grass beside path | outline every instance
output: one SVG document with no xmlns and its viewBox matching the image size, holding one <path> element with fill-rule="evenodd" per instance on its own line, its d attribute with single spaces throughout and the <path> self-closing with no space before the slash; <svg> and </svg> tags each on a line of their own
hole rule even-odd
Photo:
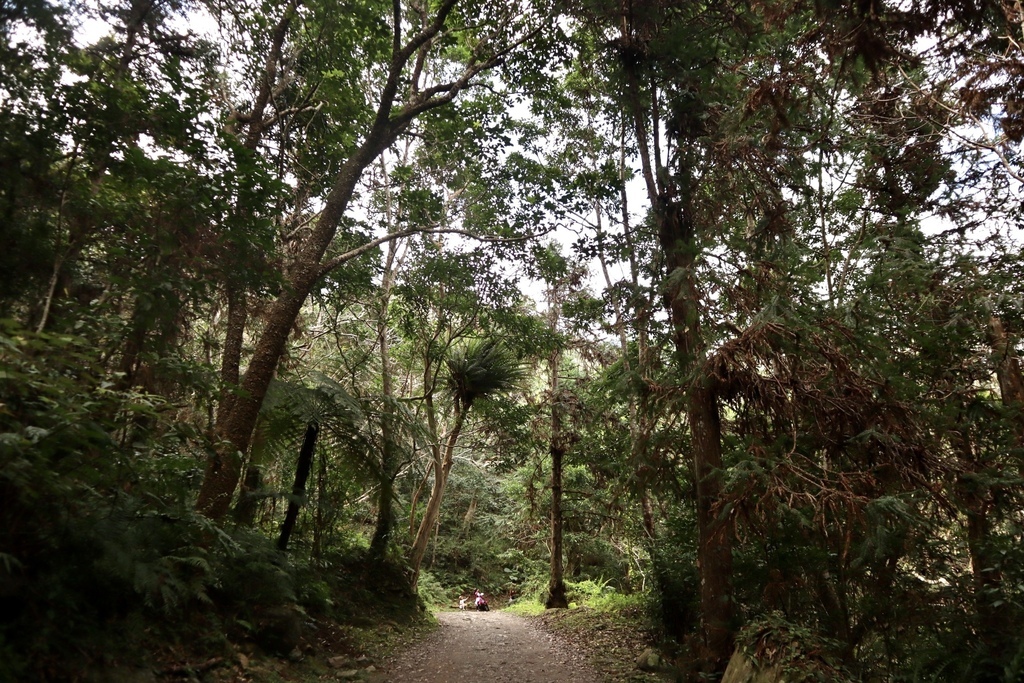
<svg viewBox="0 0 1024 683">
<path fill-rule="evenodd" d="M 507 609 L 513 612 L 539 621 L 544 629 L 559 636 L 579 649 L 588 653 L 593 667 L 602 674 L 604 683 L 664 683 L 675 679 L 671 674 L 640 671 L 637 667 L 637 656 L 657 643 L 657 636 L 642 596 L 624 596 L 616 594 L 609 598 L 586 599 L 583 605 L 574 605 L 567 609 L 546 610 L 541 602 L 523 601 Z"/>
</svg>

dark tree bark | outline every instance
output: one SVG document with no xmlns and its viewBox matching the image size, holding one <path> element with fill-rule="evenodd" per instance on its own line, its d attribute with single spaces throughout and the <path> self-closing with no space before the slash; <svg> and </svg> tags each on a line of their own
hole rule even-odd
<svg viewBox="0 0 1024 683">
<path fill-rule="evenodd" d="M 719 518 L 717 504 L 721 497 L 722 439 L 718 399 L 710 380 L 699 371 L 688 388 L 686 410 L 691 434 L 692 458 L 695 482 L 698 534 L 697 556 L 700 579 L 700 598 L 703 635 L 713 663 L 723 667 L 732 653 L 732 541 L 727 520 Z M 704 350 L 699 321 L 698 294 L 693 272 L 696 256 L 693 230 L 684 212 L 673 207 L 661 222 L 661 242 L 670 274 L 682 270 L 681 284 L 668 288 L 666 300 L 673 328 L 677 357 L 682 368 L 690 369 L 702 363 Z"/>
<path fill-rule="evenodd" d="M 686 412 L 690 429 L 698 527 L 697 558 L 700 581 L 701 628 L 710 666 L 723 671 L 733 650 L 732 544 L 728 520 L 720 519 L 717 505 L 721 497 L 722 439 L 718 397 L 711 378 L 701 370 L 706 355 L 706 345 L 700 323 L 701 294 L 696 272 L 699 249 L 698 231 L 693 216 L 693 188 L 687 186 L 694 172 L 683 163 L 675 182 L 659 181 L 653 169 L 661 166 L 658 150 L 650 150 L 647 143 L 647 121 L 638 75 L 628 68 L 629 90 L 643 174 L 658 230 L 659 244 L 665 260 L 666 287 L 663 302 L 670 317 L 677 364 L 682 372 L 692 377 L 686 387 Z M 649 107 L 653 129 L 658 130 L 657 97 L 654 93 Z"/>
<path fill-rule="evenodd" d="M 550 438 L 551 474 L 550 547 L 550 571 L 548 591 L 545 607 L 549 609 L 568 607 L 564 577 L 563 554 L 563 526 L 562 503 L 563 485 L 562 478 L 565 449 L 562 431 L 562 410 L 559 404 L 557 372 L 558 372 L 557 350 L 551 363 L 552 381 L 551 433 Z"/>
<path fill-rule="evenodd" d="M 392 529 L 394 528 L 394 513 L 393 502 L 394 494 L 393 479 L 388 478 L 382 480 L 378 497 L 378 508 L 374 534 L 370 543 L 369 556 L 374 562 L 380 562 L 385 559 L 390 541 Z"/>
<path fill-rule="evenodd" d="M 561 506 L 562 492 L 562 460 L 564 453 L 562 448 L 552 446 L 551 450 L 552 466 L 551 480 L 552 498 L 550 521 L 551 525 L 551 547 L 550 576 L 548 590 L 548 596 L 545 602 L 545 607 L 549 609 L 558 608 L 567 608 L 568 604 L 564 579 L 563 556 L 563 523 Z"/>
<path fill-rule="evenodd" d="M 289 503 L 277 545 L 279 550 L 283 551 L 287 550 L 288 543 L 296 522 L 300 506 L 300 500 L 304 497 L 306 484 L 311 469 L 312 461 L 319 432 L 319 425 L 315 422 L 310 422 L 307 426 L 297 464 L 291 499 Z"/>
<path fill-rule="evenodd" d="M 972 495 L 967 500 L 969 507 L 966 513 L 968 548 L 972 573 L 975 608 L 978 616 L 978 633 L 980 640 L 988 646 L 990 650 L 996 651 L 1005 644 L 1008 626 L 1006 616 L 1009 612 L 999 606 L 1003 592 L 1003 578 L 996 559 L 991 552 L 991 520 L 989 514 L 989 504 L 982 496 Z"/>
<path fill-rule="evenodd" d="M 233 513 L 236 523 L 243 526 L 250 527 L 254 525 L 258 507 L 259 496 L 257 492 L 262 485 L 260 469 L 251 463 L 247 468 L 241 489 L 241 493 Z"/>
<path fill-rule="evenodd" d="M 1009 336 L 999 318 L 994 316 L 989 321 L 989 336 L 994 355 L 997 379 L 1000 387 L 1001 399 L 1005 407 L 1011 411 L 1010 419 L 1018 447 L 1024 447 L 1024 374 L 1022 374 L 1021 363 Z M 1019 468 L 1024 476 L 1024 463 L 1020 463 Z"/>
</svg>

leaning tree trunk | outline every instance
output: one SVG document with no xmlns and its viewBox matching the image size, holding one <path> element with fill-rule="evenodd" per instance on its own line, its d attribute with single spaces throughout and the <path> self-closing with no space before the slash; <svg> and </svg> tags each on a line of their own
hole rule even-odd
<svg viewBox="0 0 1024 683">
<path fill-rule="evenodd" d="M 339 226 L 364 168 L 388 146 L 390 139 L 383 130 L 368 138 L 360 148 L 344 165 L 332 190 L 314 230 L 304 242 L 287 275 L 283 291 L 270 307 L 263 332 L 256 345 L 247 370 L 240 384 L 240 390 L 228 409 L 220 411 L 215 430 L 221 442 L 214 456 L 209 458 L 195 508 L 212 519 L 221 519 L 228 511 L 241 474 L 242 455 L 248 448 L 259 411 L 286 345 L 290 333 L 306 299 L 321 276 L 321 262 Z"/>
<path fill-rule="evenodd" d="M 279 550 L 286 551 L 292 532 L 296 523 L 301 501 L 305 494 L 305 488 L 311 468 L 316 443 L 319 432 L 319 425 L 315 422 L 310 422 L 307 426 L 299 456 L 290 500 L 277 544 Z"/>
<path fill-rule="evenodd" d="M 242 454 L 247 450 L 259 411 L 286 345 L 291 330 L 316 282 L 332 269 L 364 253 L 370 248 L 400 236 L 396 233 L 367 243 L 325 263 L 324 257 L 334 238 L 365 168 L 396 140 L 417 117 L 435 108 L 449 104 L 478 74 L 495 66 L 506 52 L 519 46 L 515 40 L 501 49 L 486 54 L 474 52 L 471 60 L 453 80 L 445 85 L 421 89 L 422 65 L 433 45 L 436 36 L 446 30 L 448 17 L 454 11 L 457 0 L 441 0 L 425 24 L 415 34 L 404 36 L 400 2 L 393 3 L 396 20 L 392 24 L 392 51 L 386 79 L 378 95 L 376 113 L 358 148 L 342 163 L 316 223 L 300 244 L 293 260 L 285 270 L 280 296 L 270 305 L 263 332 L 256 344 L 238 394 L 229 409 L 219 414 L 215 432 L 220 444 L 208 461 L 196 504 L 197 511 L 213 519 L 221 519 L 228 512 L 240 477 Z M 396 107 L 404 93 L 408 93 L 405 103 Z M 412 228 L 403 234 L 412 234 L 423 229 Z M 411 80 L 407 69 L 416 64 Z M 281 31 L 287 32 L 287 25 L 282 20 Z"/>
<path fill-rule="evenodd" d="M 429 541 L 440 515 L 440 509 L 448 479 L 453 463 L 454 450 L 463 425 L 468 407 L 461 407 L 457 405 L 454 424 L 444 446 L 443 452 L 439 449 L 435 450 L 434 461 L 434 480 L 427 506 L 417 532 L 410 555 L 410 564 L 412 571 L 412 587 L 416 588 L 421 567 Z"/>
</svg>

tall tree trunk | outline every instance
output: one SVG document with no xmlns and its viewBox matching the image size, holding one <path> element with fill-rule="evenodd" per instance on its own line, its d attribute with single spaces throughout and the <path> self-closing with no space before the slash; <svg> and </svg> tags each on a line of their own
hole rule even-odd
<svg viewBox="0 0 1024 683">
<path fill-rule="evenodd" d="M 618 298 L 613 298 L 614 326 L 618 336 L 623 367 L 628 375 L 635 374 L 645 378 L 645 364 L 647 353 L 647 329 L 641 320 L 647 315 L 639 313 L 647 307 L 638 307 L 635 325 L 637 352 L 637 365 L 633 367 L 629 338 L 626 331 L 627 323 L 624 312 Z M 644 400 L 642 391 L 638 398 L 637 392 L 629 392 L 628 410 L 631 453 L 630 458 L 638 473 L 651 468 L 640 469 L 644 438 L 649 429 L 648 421 L 640 409 L 640 402 Z M 620 177 L 621 187 L 620 198 L 624 236 L 629 256 L 631 280 L 635 301 L 640 290 L 639 274 L 634 246 L 632 242 L 624 174 L 625 150 L 623 138 L 620 147 Z M 648 539 L 653 540 L 656 534 L 652 505 L 648 491 L 650 482 L 644 477 L 637 477 L 639 502 L 641 507 L 643 527 Z M 610 292 L 614 284 L 611 279 L 605 253 L 602 213 L 600 203 L 596 201 L 596 222 L 598 233 L 598 256 L 606 286 Z"/>
<path fill-rule="evenodd" d="M 388 309 L 391 290 L 395 283 L 396 273 L 395 261 L 397 252 L 397 242 L 390 242 L 382 286 L 382 301 L 379 314 L 377 331 L 381 360 L 381 370 L 382 392 L 385 402 L 381 423 L 381 436 L 382 442 L 380 480 L 375 531 L 370 544 L 369 555 L 371 559 L 378 562 L 384 560 L 394 524 L 393 492 L 396 466 L 394 422 L 391 405 L 393 394 L 392 371 L 389 342 Z"/>
<path fill-rule="evenodd" d="M 431 536 L 438 521 L 447 481 L 453 462 L 454 450 L 465 419 L 466 409 L 457 407 L 454 423 L 442 449 L 438 448 L 434 449 L 434 479 L 426 509 L 417 531 L 410 554 L 410 566 L 413 574 L 412 585 L 416 589 L 421 566 Z"/>
<path fill-rule="evenodd" d="M 1018 447 L 1024 447 L 1024 376 L 1022 372 L 1020 359 L 999 317 L 992 316 L 989 323 L 989 338 L 993 351 L 1002 403 L 1011 411 L 1010 419 Z M 1024 476 L 1024 461 L 1017 466 Z"/>
<path fill-rule="evenodd" d="M 563 557 L 564 553 L 563 546 L 562 494 L 563 490 L 562 477 L 562 465 L 564 450 L 561 446 L 551 443 L 550 454 L 552 463 L 551 482 L 551 500 L 550 523 L 551 527 L 550 540 L 550 574 L 548 588 L 548 596 L 545 602 L 545 607 L 549 609 L 568 607 L 564 577 Z"/>
<path fill-rule="evenodd" d="M 319 432 L 319 425 L 315 422 L 310 422 L 307 426 L 297 462 L 295 478 L 292 489 L 292 494 L 281 530 L 277 545 L 279 550 L 283 551 L 287 550 L 288 543 L 296 522 L 300 506 L 300 502 L 305 493 L 306 484 L 310 472 L 317 439 Z"/>
<path fill-rule="evenodd" d="M 996 605 L 1002 598 L 1004 588 L 999 563 L 991 548 L 992 522 L 990 514 L 994 492 L 985 490 L 976 477 L 971 482 L 958 482 L 957 493 L 964 506 L 967 523 L 967 539 L 974 586 L 974 600 L 977 613 L 980 638 L 993 652 L 1002 647 L 1011 631 L 1005 608 Z M 1010 427 L 1017 448 L 1024 448 L 1024 379 L 1019 358 L 1012 342 L 999 317 L 991 316 L 988 331 L 1002 403 L 1009 412 Z M 976 473 L 983 468 L 966 437 L 956 437 L 952 441 L 961 455 L 961 460 L 967 472 Z M 1017 460 L 1017 469 L 1024 477 L 1024 461 Z"/>
<path fill-rule="evenodd" d="M 669 314 L 678 365 L 683 375 L 691 377 L 687 387 L 686 410 L 691 434 L 698 531 L 697 563 L 700 581 L 701 629 L 710 665 L 721 671 L 732 655 L 732 544 L 727 521 L 718 519 L 717 505 L 721 492 L 722 445 L 718 399 L 710 379 L 700 369 L 705 357 L 706 346 L 700 325 L 700 294 L 696 272 L 699 248 L 698 237 L 692 213 L 693 191 L 691 186 L 693 172 L 682 159 L 677 179 L 659 176 L 654 170 L 663 168 L 658 141 L 660 132 L 657 94 L 654 88 L 645 96 L 635 67 L 626 66 L 627 85 L 644 181 L 657 225 L 659 242 L 665 261 L 666 273 L 665 306 Z M 651 118 L 653 149 L 648 143 L 648 113 Z M 623 37 L 628 43 L 630 36 L 626 31 Z"/>
<path fill-rule="evenodd" d="M 563 525 L 562 504 L 563 484 L 562 480 L 563 460 L 566 451 L 562 425 L 562 410 L 559 393 L 559 352 L 556 348 L 552 353 L 549 363 L 551 399 L 551 428 L 549 452 L 551 459 L 550 557 L 550 570 L 548 592 L 545 608 L 568 608 L 564 578 L 563 555 Z M 559 304 L 551 303 L 552 310 L 557 310 Z"/>
<path fill-rule="evenodd" d="M 220 371 L 221 389 L 218 405 L 218 415 L 230 414 L 237 396 L 240 375 L 240 369 L 244 337 L 248 313 L 248 298 L 243 286 L 230 282 L 227 286 L 227 317 Z M 240 493 L 233 514 L 235 521 L 244 526 L 252 526 L 255 521 L 258 497 L 257 492 L 262 482 L 262 474 L 258 465 L 250 458 L 242 482 Z"/>
<path fill-rule="evenodd" d="M 1002 590 L 1002 574 L 991 552 L 991 520 L 988 513 L 989 504 L 983 497 L 973 493 L 965 495 L 962 491 L 961 498 L 967 504 L 967 545 L 971 560 L 971 573 L 974 579 L 974 602 L 978 615 L 978 635 L 980 640 L 992 649 L 1004 644 L 1008 626 L 1004 611 L 995 605 L 1001 600 Z"/>
<path fill-rule="evenodd" d="M 732 626 L 733 604 L 731 584 L 732 566 L 732 544 L 728 521 L 719 517 L 718 505 L 721 495 L 721 471 L 722 463 L 721 426 L 718 401 L 712 382 L 700 369 L 704 359 L 705 347 L 700 324 L 700 298 L 695 272 L 698 250 L 693 222 L 686 205 L 660 199 L 658 212 L 660 244 L 665 255 L 669 281 L 665 298 L 670 315 L 677 358 L 682 371 L 694 374 L 687 389 L 686 410 L 692 439 L 692 458 L 695 481 L 698 534 L 698 567 L 700 578 L 700 598 L 703 636 L 712 663 L 721 669 L 732 655 Z"/>
<path fill-rule="evenodd" d="M 311 551 L 311 557 L 316 560 L 322 559 L 323 555 L 325 540 L 329 538 L 329 531 L 333 517 L 328 515 L 328 510 L 334 508 L 326 498 L 327 484 L 328 460 L 325 453 L 321 450 L 318 460 L 317 493 L 317 504 L 314 512 L 313 541 Z"/>
<path fill-rule="evenodd" d="M 978 634 L 981 641 L 995 652 L 1004 642 L 1004 637 L 1007 632 L 1006 610 L 996 605 L 1002 600 L 1003 588 L 1003 579 L 996 560 L 991 551 L 991 522 L 988 512 L 989 504 L 980 495 L 961 496 L 968 508 L 966 512 L 968 548 L 972 573 L 975 608 L 978 616 Z"/>
<path fill-rule="evenodd" d="M 392 531 L 394 527 L 394 478 L 388 475 L 385 471 L 380 482 L 380 489 L 378 495 L 377 515 L 374 534 L 370 543 L 369 554 L 370 559 L 375 562 L 382 562 L 386 557 Z M 381 464 L 386 468 L 391 468 L 394 459 L 385 454 Z"/>
</svg>

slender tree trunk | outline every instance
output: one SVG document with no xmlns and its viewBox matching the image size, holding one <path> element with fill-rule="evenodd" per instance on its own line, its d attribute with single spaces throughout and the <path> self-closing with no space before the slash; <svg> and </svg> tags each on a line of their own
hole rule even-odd
<svg viewBox="0 0 1024 683">
<path fill-rule="evenodd" d="M 373 561 L 379 562 L 385 560 L 394 524 L 394 477 L 389 474 L 393 465 L 394 457 L 389 453 L 384 453 L 382 460 L 382 475 L 377 504 L 377 514 L 374 534 L 370 543 L 369 556 Z M 391 448 L 384 445 L 385 450 L 390 452 Z"/>
<path fill-rule="evenodd" d="M 627 374 L 637 373 L 642 376 L 646 354 L 646 329 L 638 320 L 635 326 L 638 355 L 638 362 L 634 369 L 630 349 L 629 340 L 626 330 L 626 319 L 620 303 L 616 297 L 613 301 L 613 310 L 615 317 L 614 327 L 617 332 L 623 366 Z M 631 461 L 639 474 L 642 452 L 643 434 L 647 432 L 647 421 L 642 419 L 636 392 L 629 392 L 629 425 L 631 452 Z M 622 204 L 622 222 L 630 263 L 630 270 L 634 296 L 640 289 L 638 271 L 635 252 L 630 235 L 630 230 L 624 179 L 624 175 L 620 175 L 623 183 L 620 200 Z M 647 538 L 653 540 L 656 534 L 654 522 L 653 510 L 648 492 L 649 482 L 643 477 L 637 477 L 643 525 Z M 606 286 L 610 291 L 613 287 L 604 250 L 601 205 L 596 202 L 596 222 L 598 229 L 598 255 Z M 624 143 L 620 149 L 622 155 L 620 163 L 624 164 Z"/>
<path fill-rule="evenodd" d="M 326 499 L 327 483 L 327 458 L 322 449 L 318 460 L 317 493 L 317 503 L 314 515 L 313 542 L 311 553 L 312 558 L 317 560 L 322 559 L 325 542 L 329 537 L 330 520 L 334 518 L 327 515 L 328 508 L 331 507 Z"/>
<path fill-rule="evenodd" d="M 305 494 L 306 483 L 310 472 L 317 439 L 319 432 L 319 425 L 315 422 L 310 422 L 307 427 L 297 463 L 295 478 L 292 490 L 292 495 L 281 530 L 277 545 L 279 550 L 283 551 L 287 550 L 288 543 L 298 517 L 301 499 Z"/>
<path fill-rule="evenodd" d="M 242 351 L 248 311 L 246 292 L 239 286 L 229 285 L 227 291 L 227 318 L 220 374 L 222 389 L 219 404 L 219 413 L 227 413 L 231 411 L 239 382 Z"/>
<path fill-rule="evenodd" d="M 369 555 L 371 559 L 378 562 L 383 561 L 386 556 L 394 523 L 394 486 L 396 463 L 394 426 L 390 403 L 386 403 L 381 421 L 381 466 L 375 531 L 370 544 Z M 387 402 L 392 398 L 393 392 L 388 339 L 388 330 L 384 317 L 378 331 L 382 365 L 382 392 Z M 386 317 L 387 307 L 385 303 L 383 313 Z"/>
<path fill-rule="evenodd" d="M 661 180 L 654 170 L 662 167 L 658 142 L 659 128 L 657 94 L 652 86 L 650 94 L 650 105 L 646 105 L 635 68 L 627 68 L 627 80 L 643 176 L 656 221 L 660 246 L 665 260 L 667 278 L 664 302 L 670 317 L 678 366 L 683 373 L 692 377 L 687 388 L 686 409 L 691 435 L 698 531 L 697 563 L 700 580 L 701 628 L 710 665 L 722 671 L 732 654 L 733 641 L 732 634 L 733 602 L 731 585 L 732 565 L 732 545 L 728 522 L 718 519 L 717 505 L 721 494 L 722 445 L 718 399 L 710 379 L 700 369 L 707 351 L 700 325 L 700 293 L 695 272 L 699 248 L 692 212 L 692 170 L 683 166 L 675 183 Z M 648 145 L 647 112 L 651 117 L 654 147 Z"/>
<path fill-rule="evenodd" d="M 229 283 L 227 291 L 227 320 L 221 364 L 221 392 L 218 407 L 218 415 L 230 413 L 237 395 L 245 327 L 248 316 L 248 299 L 243 287 Z M 258 465 L 250 458 L 243 477 L 239 497 L 233 513 L 236 522 L 241 525 L 251 527 L 255 521 L 258 498 L 257 492 L 262 484 L 262 474 Z"/>
<path fill-rule="evenodd" d="M 991 522 L 988 512 L 988 503 L 978 496 L 973 496 L 966 500 L 969 506 L 966 513 L 968 548 L 972 572 L 975 608 L 978 614 L 979 639 L 991 648 L 998 648 L 1003 642 L 1007 627 L 1006 620 L 1002 615 L 1006 612 L 996 605 L 1001 599 L 1003 588 L 1002 574 L 990 550 L 991 534 Z"/>
<path fill-rule="evenodd" d="M 252 527 L 255 523 L 259 500 L 258 491 L 262 484 L 262 477 L 260 469 L 251 463 L 246 470 L 238 502 L 235 507 L 233 514 L 235 520 L 240 526 Z"/>
<path fill-rule="evenodd" d="M 388 252 L 381 289 L 381 302 L 377 325 L 378 344 L 380 348 L 382 392 L 385 402 L 381 423 L 382 451 L 376 525 L 369 551 L 370 558 L 376 562 L 384 561 L 394 524 L 394 482 L 397 468 L 395 446 L 394 418 L 391 410 L 393 394 L 393 371 L 390 356 L 388 313 L 391 292 L 397 276 L 397 260 L 398 245 L 394 241 L 389 243 Z M 389 222 L 393 221 L 389 192 L 388 208 Z"/>
<path fill-rule="evenodd" d="M 702 620 L 705 642 L 714 660 L 723 666 L 732 654 L 732 617 L 733 611 L 731 581 L 732 569 L 732 545 L 728 521 L 718 519 L 717 505 L 721 491 L 721 431 L 717 401 L 712 391 L 702 387 L 695 390 L 689 400 L 687 408 L 693 440 L 693 457 L 696 486 L 699 546 L 698 558 L 701 581 L 701 600 Z"/>
<path fill-rule="evenodd" d="M 992 552 L 992 523 L 990 512 L 993 506 L 994 493 L 978 476 L 986 467 L 985 463 L 980 462 L 972 441 L 959 430 L 951 430 L 950 440 L 960 459 L 960 465 L 965 474 L 958 479 L 955 489 L 957 498 L 963 510 L 967 524 L 966 532 L 973 583 L 974 601 L 978 622 L 978 637 L 993 652 L 1005 645 L 1005 638 L 1010 632 L 1006 616 L 1006 607 L 999 604 L 1003 601 L 1003 579 L 998 555 Z M 1002 332 L 1001 325 L 994 321 L 992 330 Z"/>
<path fill-rule="evenodd" d="M 1024 447 L 1024 375 L 1022 375 L 1021 362 L 999 317 L 992 316 L 989 323 L 989 337 L 995 358 L 996 374 L 1003 404 L 1011 411 L 1012 426 L 1018 447 Z M 1020 463 L 1018 467 L 1024 476 L 1024 463 Z"/>
<path fill-rule="evenodd" d="M 565 450 L 559 445 L 552 443 L 550 453 L 552 463 L 551 482 L 551 492 L 552 496 L 550 518 L 551 531 L 550 546 L 550 575 L 548 589 L 548 596 L 545 602 L 545 607 L 549 609 L 568 607 L 564 578 L 563 555 L 563 532 L 562 499 L 563 488 L 562 479 L 562 463 Z"/>
<path fill-rule="evenodd" d="M 700 370 L 707 350 L 700 326 L 700 294 L 696 273 L 699 244 L 692 214 L 693 172 L 687 165 L 685 154 L 681 155 L 676 179 L 660 173 L 663 168 L 659 140 L 661 134 L 657 91 L 653 84 L 645 94 L 637 65 L 626 63 L 626 84 L 644 181 L 655 217 L 666 268 L 665 307 L 669 313 L 679 368 L 684 374 L 692 377 L 687 388 L 686 410 L 692 439 L 692 459 L 695 479 L 698 537 L 697 561 L 700 580 L 701 627 L 709 664 L 722 671 L 732 654 L 733 640 L 732 633 L 733 603 L 731 583 L 732 567 L 732 544 L 727 521 L 718 519 L 717 505 L 721 495 L 722 443 L 718 400 L 711 379 Z M 630 18 L 623 14 L 622 39 L 627 46 L 632 42 Z M 687 140 L 678 140 L 680 146 L 687 145 Z"/>
<path fill-rule="evenodd" d="M 417 528 L 415 519 L 418 502 L 422 495 L 427 483 L 430 479 L 437 460 L 433 459 L 424 474 L 410 499 L 410 507 L 409 526 L 408 533 L 410 538 L 414 538 Z"/>
<path fill-rule="evenodd" d="M 441 506 L 448 478 L 453 462 L 454 450 L 463 425 L 467 409 L 457 408 L 454 425 L 444 445 L 443 452 L 435 449 L 434 474 L 433 486 L 410 553 L 410 564 L 413 575 L 412 586 L 416 588 L 423 559 L 435 526 L 439 519 Z"/>
<path fill-rule="evenodd" d="M 563 555 L 563 525 L 562 504 L 563 484 L 562 479 L 565 450 L 562 423 L 562 410 L 559 393 L 559 352 L 556 348 L 552 353 L 549 364 L 551 399 L 551 428 L 549 452 L 551 459 L 550 557 L 550 570 L 548 592 L 545 608 L 568 608 L 564 578 Z M 559 304 L 554 302 L 550 304 L 553 311 L 557 310 Z"/>
</svg>

